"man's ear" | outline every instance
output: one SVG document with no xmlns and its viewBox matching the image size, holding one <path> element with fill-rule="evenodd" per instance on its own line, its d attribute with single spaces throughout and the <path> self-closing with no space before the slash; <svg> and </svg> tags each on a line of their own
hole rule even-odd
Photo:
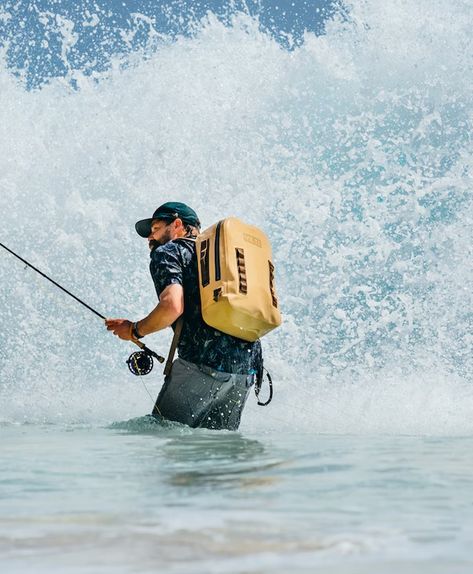
<svg viewBox="0 0 473 574">
<path fill-rule="evenodd" d="M 173 222 L 175 228 L 177 229 L 184 226 L 184 225 L 181 219 L 180 218 L 176 218 Z"/>
</svg>

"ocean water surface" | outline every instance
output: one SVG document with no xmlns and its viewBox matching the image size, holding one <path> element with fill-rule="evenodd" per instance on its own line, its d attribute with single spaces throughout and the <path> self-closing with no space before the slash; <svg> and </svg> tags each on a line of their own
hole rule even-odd
<svg viewBox="0 0 473 574">
<path fill-rule="evenodd" d="M 3 427 L 0 517 L 2 567 L 5 572 L 170 572 L 189 573 L 220 572 L 400 572 L 471 572 L 471 546 L 472 516 L 471 437 L 357 436 L 286 432 L 216 432 L 173 427 L 160 429 L 143 419 L 114 424 L 107 428 L 27 425 Z"/>
<path fill-rule="evenodd" d="M 238 433 L 155 425 L 146 418 L 163 379 L 158 366 L 140 381 L 129 373 L 124 361 L 134 349 L 109 335 L 98 318 L 2 250 L 0 259 L 0 565 L 2 572 L 126 573 L 131 572 L 228 573 L 311 572 L 338 573 L 468 573 L 472 571 L 473 511 L 471 447 L 473 438 L 472 104 L 473 100 L 472 39 L 473 7 L 469 1 L 414 0 L 325 2 L 219 2 L 121 3 L 3 2 L 0 8 L 0 240 L 106 316 L 141 319 L 157 301 L 148 271 L 148 245 L 134 233 L 134 224 L 166 200 L 185 201 L 196 209 L 205 227 L 230 214 L 264 228 L 272 241 L 284 324 L 262 340 L 266 363 L 276 385 L 273 403 L 262 409 L 251 395 Z M 168 332 L 147 337 L 146 344 L 164 356 L 171 340 Z"/>
</svg>

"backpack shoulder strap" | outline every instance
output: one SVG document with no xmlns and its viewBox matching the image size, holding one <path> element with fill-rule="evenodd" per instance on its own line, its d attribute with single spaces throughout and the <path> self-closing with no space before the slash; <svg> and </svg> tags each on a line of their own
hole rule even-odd
<svg viewBox="0 0 473 574">
<path fill-rule="evenodd" d="M 164 371 L 164 375 L 167 376 L 171 373 L 174 356 L 177 348 L 182 331 L 183 326 L 184 322 L 184 317 L 181 315 L 178 319 L 176 325 L 171 345 L 165 366 Z"/>
<path fill-rule="evenodd" d="M 180 237 L 173 240 L 172 240 L 173 242 L 188 241 L 195 243 L 196 241 L 196 237 Z"/>
</svg>

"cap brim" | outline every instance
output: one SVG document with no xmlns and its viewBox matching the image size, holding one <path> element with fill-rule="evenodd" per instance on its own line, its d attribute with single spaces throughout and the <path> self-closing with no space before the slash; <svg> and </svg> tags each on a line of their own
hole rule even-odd
<svg viewBox="0 0 473 574">
<path fill-rule="evenodd" d="M 138 221 L 135 225 L 135 229 L 138 234 L 142 237 L 144 238 L 148 238 L 151 233 L 151 226 L 153 219 L 149 218 L 150 219 L 145 219 Z"/>
</svg>

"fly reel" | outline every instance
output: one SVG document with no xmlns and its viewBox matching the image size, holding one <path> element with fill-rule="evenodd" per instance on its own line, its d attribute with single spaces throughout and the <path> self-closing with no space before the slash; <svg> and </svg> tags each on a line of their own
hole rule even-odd
<svg viewBox="0 0 473 574">
<path fill-rule="evenodd" d="M 132 373 L 136 376 L 141 376 L 149 374 L 152 370 L 154 365 L 153 357 L 145 351 L 137 351 L 131 354 L 126 362 L 131 373 Z"/>
<path fill-rule="evenodd" d="M 160 364 L 164 362 L 165 358 L 159 355 L 140 342 L 141 343 L 136 343 L 141 347 L 141 351 L 137 351 L 131 354 L 126 362 L 131 373 L 132 373 L 136 376 L 141 376 L 149 374 L 152 371 L 154 364 L 153 358 L 157 360 Z"/>
</svg>

